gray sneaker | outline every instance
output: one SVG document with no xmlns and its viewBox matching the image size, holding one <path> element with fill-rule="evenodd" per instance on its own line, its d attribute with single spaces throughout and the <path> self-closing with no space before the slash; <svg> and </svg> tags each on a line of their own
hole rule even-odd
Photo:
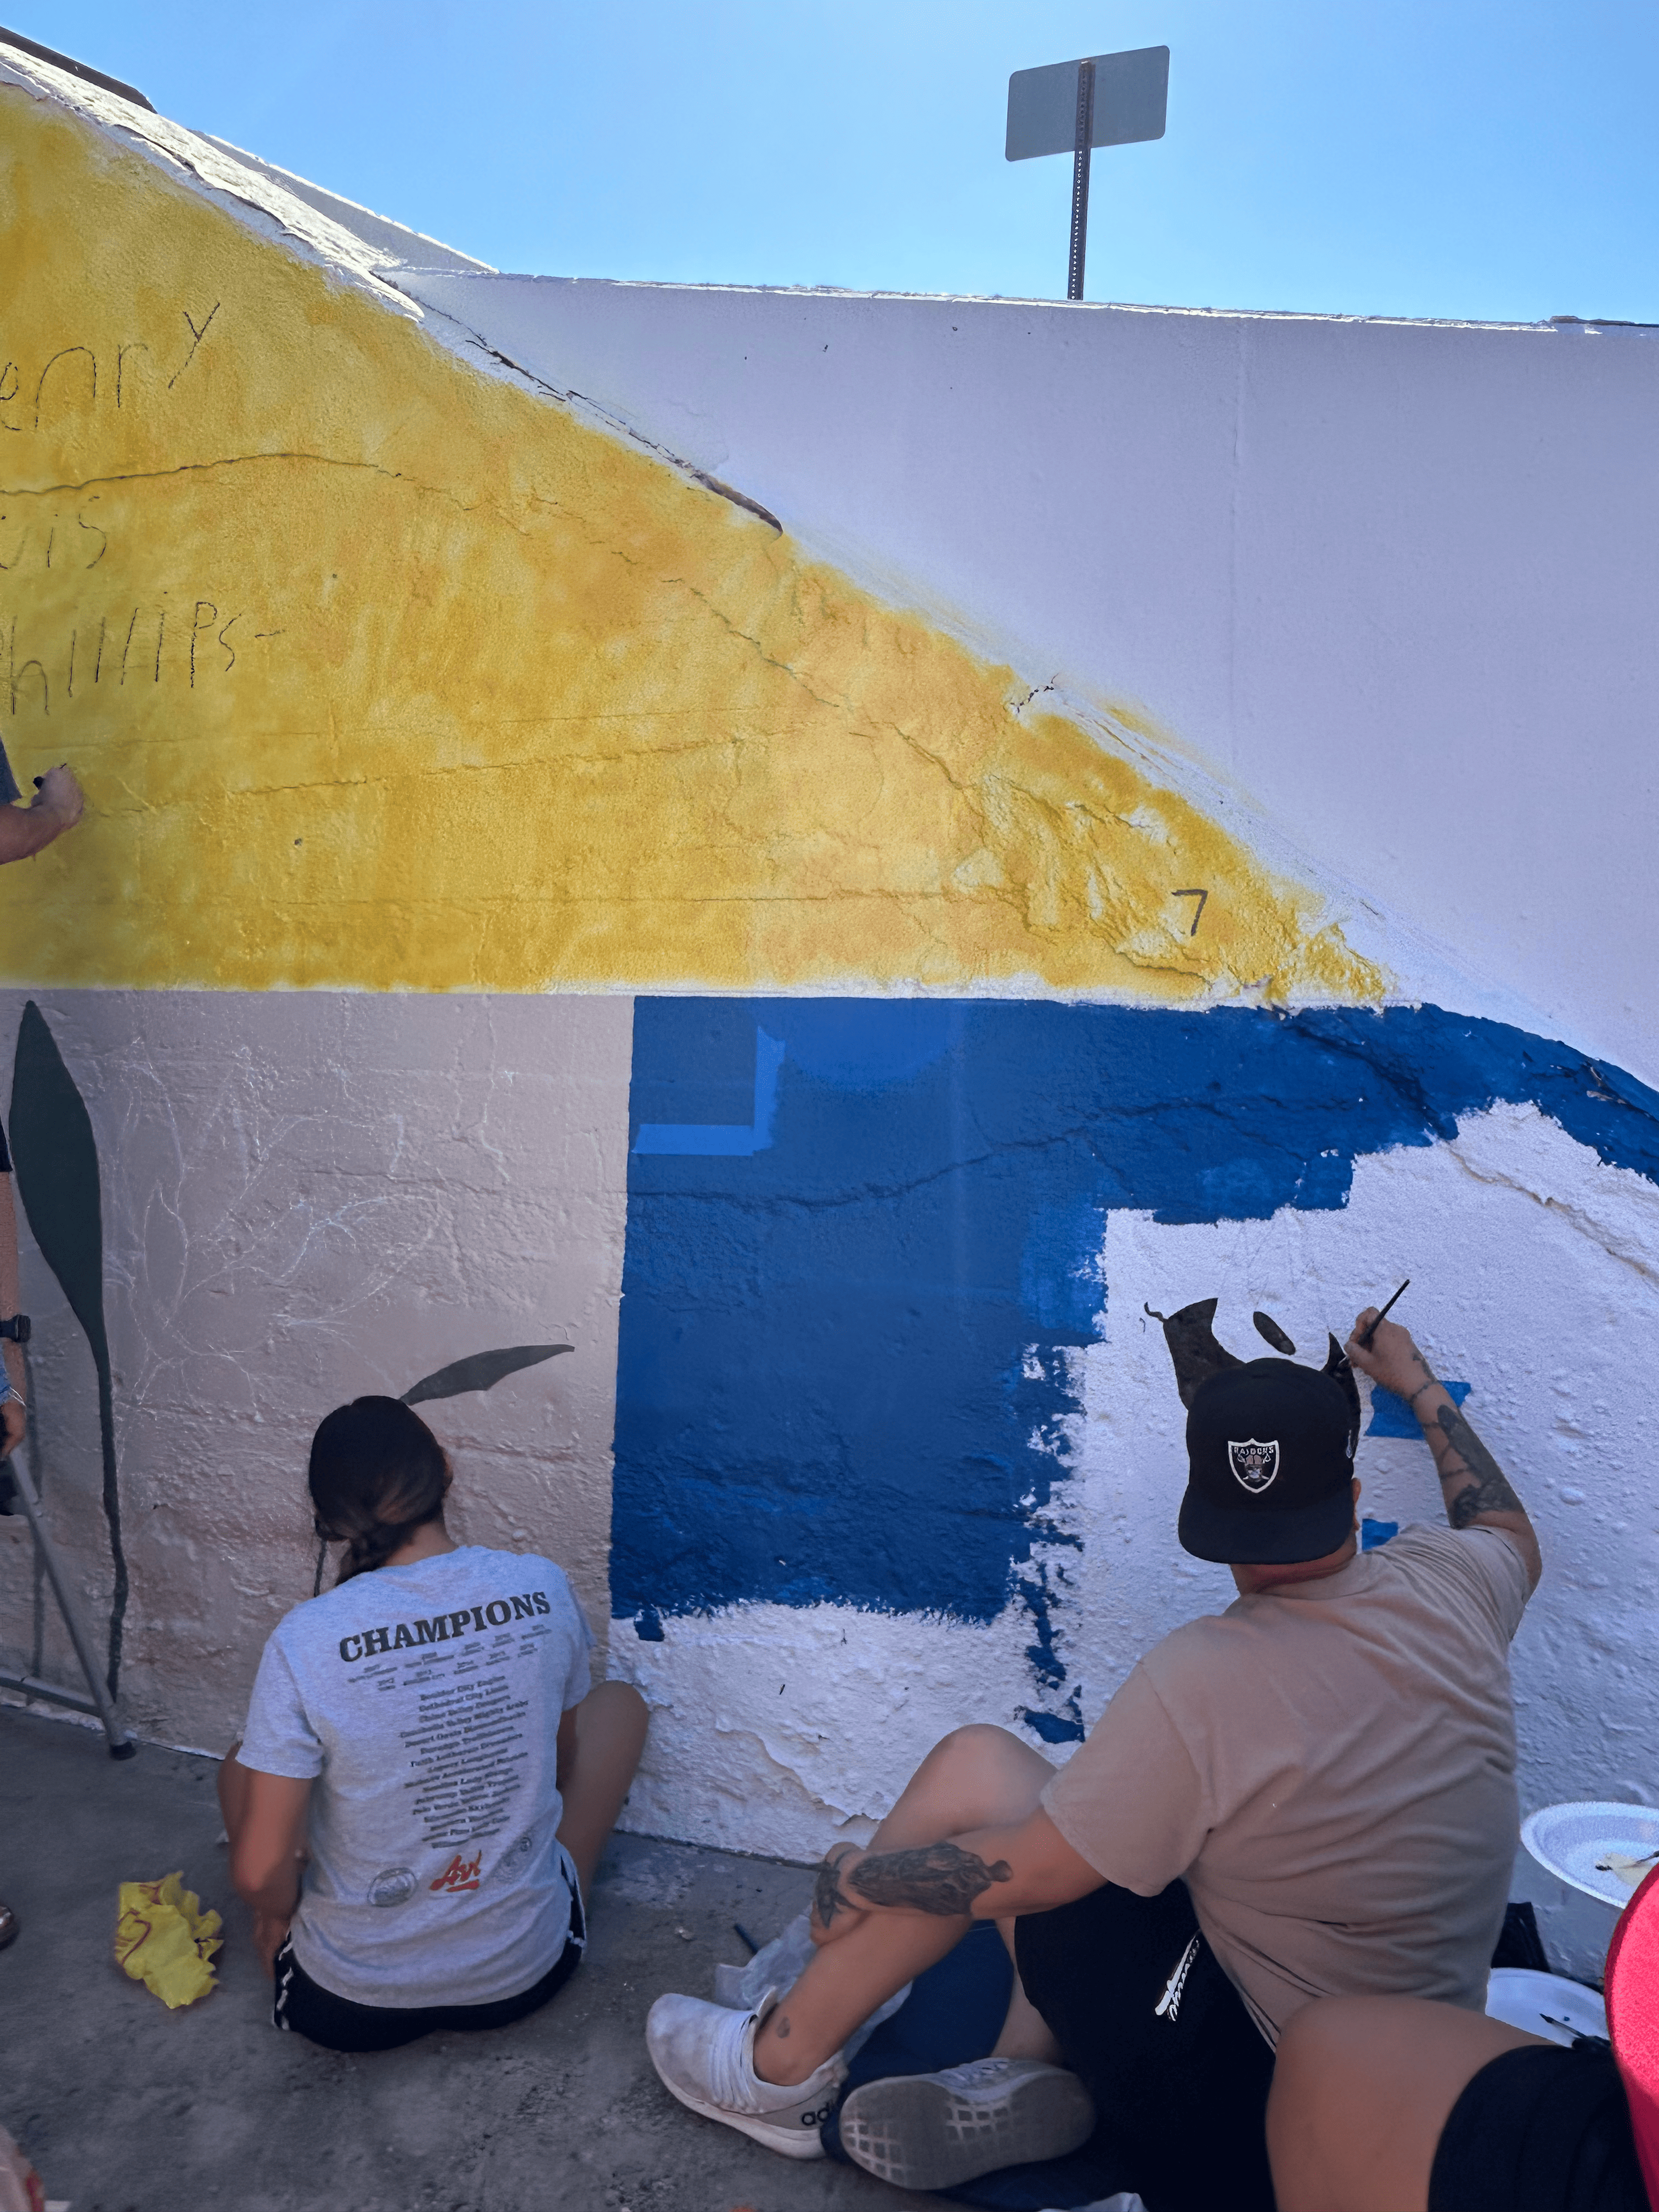
<svg viewBox="0 0 1659 2212">
<path fill-rule="evenodd" d="M 1034 2060 L 992 2057 L 929 2075 L 890 2077 L 859 2086 L 844 2101 L 838 2123 L 842 2146 L 854 2163 L 896 2187 L 927 2191 L 951 2188 L 1003 2167 L 1059 2158 L 1080 2148 L 1093 2132 L 1096 2115 L 1089 2094 L 1074 2073 Z"/>
</svg>

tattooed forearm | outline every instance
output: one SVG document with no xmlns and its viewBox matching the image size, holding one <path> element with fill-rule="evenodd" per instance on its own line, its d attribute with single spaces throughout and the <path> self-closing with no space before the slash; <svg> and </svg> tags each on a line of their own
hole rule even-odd
<svg viewBox="0 0 1659 2212">
<path fill-rule="evenodd" d="M 1447 1511 L 1454 1528 L 1468 1528 L 1482 1512 L 1525 1510 L 1497 1462 L 1457 1407 L 1449 1403 L 1439 1406 L 1434 1417 L 1439 1435 L 1431 1435 L 1441 1480 L 1447 1492 Z"/>
<path fill-rule="evenodd" d="M 946 1842 L 928 1846 L 884 1853 L 865 1858 L 851 1873 L 850 1886 L 856 1893 L 875 1905 L 904 1908 L 948 1917 L 967 1914 L 976 1899 L 993 1885 L 1012 1880 L 1012 1869 L 1001 1859 L 988 1866 L 977 1855 Z"/>
<path fill-rule="evenodd" d="M 851 1905 L 841 1890 L 838 1878 L 840 1866 L 853 1847 L 842 1846 L 826 1856 L 817 1869 L 814 1890 L 813 1911 L 820 1924 L 828 1929 L 840 1911 L 856 1911 L 858 1908 Z"/>
</svg>

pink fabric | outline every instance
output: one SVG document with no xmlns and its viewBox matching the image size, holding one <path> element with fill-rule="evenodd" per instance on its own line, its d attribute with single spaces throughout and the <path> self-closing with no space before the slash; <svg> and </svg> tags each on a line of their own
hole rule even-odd
<svg viewBox="0 0 1659 2212">
<path fill-rule="evenodd" d="M 1605 1985 L 1610 2037 L 1627 2093 L 1635 2140 L 1650 2203 L 1659 2212 L 1659 1871 L 1658 1868 L 1645 1879 L 1620 1919 L 1607 1957 Z"/>
</svg>

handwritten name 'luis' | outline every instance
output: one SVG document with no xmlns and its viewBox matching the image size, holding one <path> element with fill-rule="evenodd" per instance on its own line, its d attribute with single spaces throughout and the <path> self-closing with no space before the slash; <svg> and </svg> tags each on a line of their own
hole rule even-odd
<svg viewBox="0 0 1659 2212">
<path fill-rule="evenodd" d="M 551 1613 L 550 1600 L 540 1590 L 470 1608 L 422 1620 L 377 1627 L 342 1638 L 338 1646 L 340 1660 L 350 1664 L 366 1657 L 482 1633 L 486 1626 L 501 1627 L 512 1621 Z"/>
</svg>

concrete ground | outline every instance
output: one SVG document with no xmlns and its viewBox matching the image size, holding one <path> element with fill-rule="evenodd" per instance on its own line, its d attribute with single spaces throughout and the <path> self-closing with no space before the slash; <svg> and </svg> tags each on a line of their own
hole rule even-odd
<svg viewBox="0 0 1659 2212">
<path fill-rule="evenodd" d="M 502 2031 L 436 2036 L 400 2051 L 358 2058 L 328 2053 L 270 2026 L 269 1984 L 250 1948 L 250 1917 L 229 1889 L 210 1759 L 146 1746 L 125 1765 L 108 1760 L 100 1735 L 4 1707 L 0 1720 L 0 1891 L 19 1916 L 21 1936 L 0 1959 L 0 2119 L 33 2159 L 51 2196 L 86 2212 L 905 2212 L 940 2200 L 896 2192 L 851 2167 L 784 2159 L 679 2107 L 657 2081 L 643 2047 L 644 2015 L 665 1988 L 711 1996 L 715 1963 L 744 1957 L 732 1921 L 766 1938 L 804 1905 L 808 1879 L 799 1868 L 627 1837 L 614 1839 L 594 1887 L 588 1960 L 572 1984 L 542 2013 Z M 175 1869 L 226 1921 L 219 1989 L 193 2007 L 173 2014 L 112 1963 L 118 1882 L 157 1878 Z"/>
</svg>

